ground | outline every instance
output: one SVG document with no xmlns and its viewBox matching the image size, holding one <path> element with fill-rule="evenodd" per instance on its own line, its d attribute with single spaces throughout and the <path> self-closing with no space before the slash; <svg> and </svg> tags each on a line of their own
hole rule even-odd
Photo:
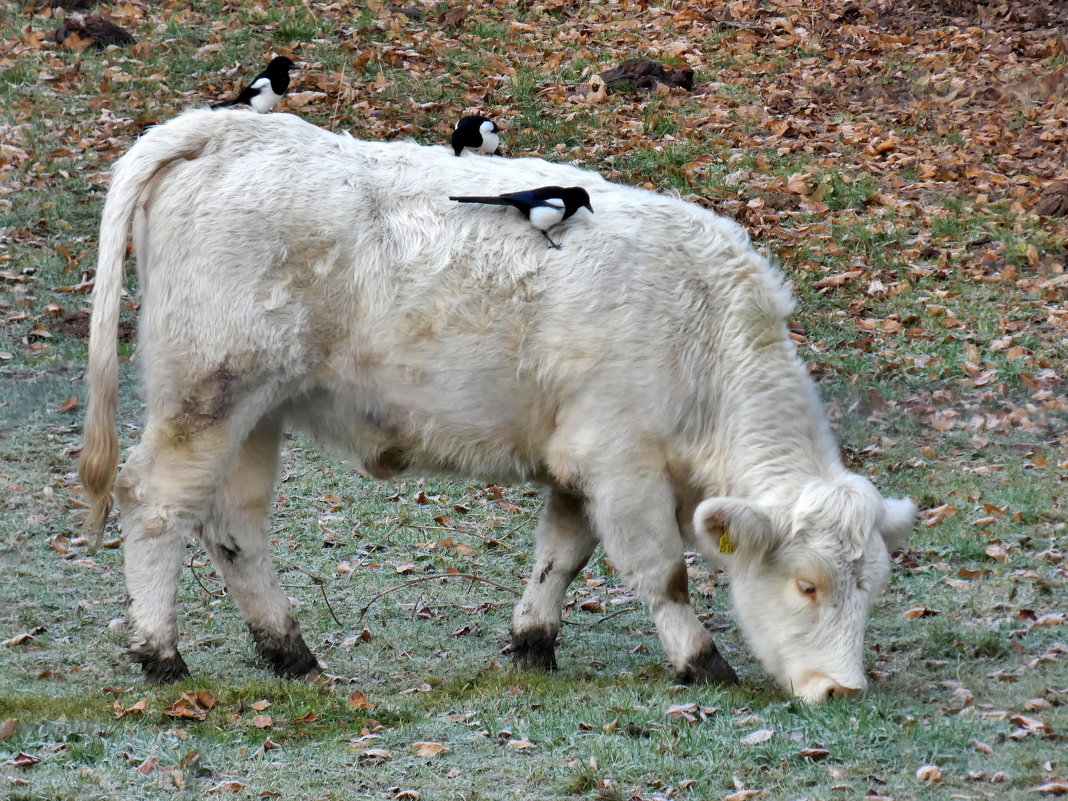
<svg viewBox="0 0 1068 801">
<path fill-rule="evenodd" d="M 92 8 L 131 32 L 137 43 L 95 47 L 85 26 L 52 36 L 74 13 L 9 3 L 0 8 L 0 472 L 0 791 L 13 799 L 244 797 L 448 799 L 1039 798 L 1068 790 L 1063 738 L 1068 725 L 1065 366 L 1068 121 L 1068 11 L 1061 3 L 958 0 L 740 0 L 724 3 L 410 3 L 129 2 Z M 506 654 L 508 610 L 527 573 L 539 488 L 431 481 L 369 482 L 305 439 L 288 439 L 269 538 L 306 635 L 335 678 L 315 684 L 277 682 L 263 671 L 209 560 L 192 547 L 180 594 L 182 646 L 195 677 L 175 687 L 148 687 L 124 655 L 121 531 L 111 526 L 105 548 L 90 556 L 77 528 L 84 504 L 74 470 L 80 442 L 87 294 L 92 285 L 96 229 L 111 162 L 135 140 L 139 126 L 231 95 L 276 53 L 304 63 L 281 110 L 360 137 L 442 143 L 461 114 L 481 112 L 499 121 L 506 155 L 536 155 L 586 166 L 618 181 L 677 193 L 740 221 L 793 281 L 800 300 L 790 328 L 824 395 L 847 462 L 892 495 L 912 495 L 924 511 L 868 627 L 871 692 L 864 700 L 809 709 L 783 697 L 747 652 L 724 605 L 725 581 L 696 559 L 690 567 L 694 600 L 743 682 L 734 689 L 674 687 L 647 616 L 599 558 L 572 586 L 556 674 L 514 671 Z M 695 70 L 694 88 L 597 91 L 592 77 L 632 56 Z M 125 364 L 120 429 L 125 446 L 135 442 L 141 417 L 132 365 Z M 121 352 L 130 358 L 138 303 L 131 283 Z"/>
</svg>

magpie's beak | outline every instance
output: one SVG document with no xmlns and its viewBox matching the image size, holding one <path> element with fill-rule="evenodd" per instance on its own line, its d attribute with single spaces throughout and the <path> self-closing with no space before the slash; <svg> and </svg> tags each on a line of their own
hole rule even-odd
<svg viewBox="0 0 1068 801">
<path fill-rule="evenodd" d="M 589 202 L 583 204 L 583 206 L 589 210 L 591 214 L 594 213 L 592 207 Z"/>
</svg>

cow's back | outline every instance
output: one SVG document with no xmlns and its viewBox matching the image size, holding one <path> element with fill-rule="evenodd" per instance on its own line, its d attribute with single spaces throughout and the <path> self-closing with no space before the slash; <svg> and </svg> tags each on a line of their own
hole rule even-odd
<svg viewBox="0 0 1068 801">
<path fill-rule="evenodd" d="M 628 421 L 666 437 L 714 370 L 718 342 L 759 326 L 781 337 L 786 301 L 778 275 L 753 251 L 742 228 L 690 203 L 607 182 L 592 172 L 537 159 L 457 158 L 444 147 L 364 142 L 326 132 L 288 115 L 188 114 L 171 124 L 214 124 L 220 131 L 200 157 L 175 164 L 153 184 L 140 243 L 145 309 L 141 326 L 148 370 L 161 365 L 149 384 L 173 380 L 174 352 L 182 352 L 193 371 L 223 368 L 252 376 L 270 374 L 296 398 L 318 394 L 315 406 L 293 404 L 331 439 L 338 439 L 347 419 L 354 449 L 367 438 L 414 453 L 430 444 L 462 469 L 478 469 L 480 459 L 527 474 L 537 469 L 562 405 L 580 401 L 625 427 Z M 448 195 L 489 195 L 554 184 L 587 188 L 595 214 L 580 211 L 558 230 L 562 250 L 552 250 L 514 208 L 454 204 Z"/>
</svg>

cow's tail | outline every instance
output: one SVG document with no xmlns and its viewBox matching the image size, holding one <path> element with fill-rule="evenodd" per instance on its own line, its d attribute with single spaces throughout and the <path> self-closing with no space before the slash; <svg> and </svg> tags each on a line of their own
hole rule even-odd
<svg viewBox="0 0 1068 801">
<path fill-rule="evenodd" d="M 97 266 L 93 290 L 87 373 L 88 395 L 84 428 L 84 440 L 79 461 L 79 477 L 88 496 L 89 510 L 84 530 L 91 550 L 95 550 L 101 539 L 111 507 L 111 493 L 119 457 L 119 446 L 115 425 L 118 400 L 118 329 L 128 232 L 135 209 L 143 193 L 157 174 L 175 160 L 197 158 L 212 139 L 218 127 L 208 124 L 208 117 L 218 120 L 221 116 L 202 111 L 187 114 L 168 124 L 156 127 L 147 132 L 115 166 L 113 179 L 106 198 L 100 226 Z"/>
</svg>

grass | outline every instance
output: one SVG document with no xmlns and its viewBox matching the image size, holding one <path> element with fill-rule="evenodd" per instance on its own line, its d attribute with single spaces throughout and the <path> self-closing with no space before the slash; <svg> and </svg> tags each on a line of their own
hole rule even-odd
<svg viewBox="0 0 1068 801">
<path fill-rule="evenodd" d="M 142 49 L 74 52 L 25 46 L 27 25 L 49 30 L 56 22 L 6 5 L 0 11 L 0 35 L 9 46 L 0 75 L 0 216 L 0 490 L 0 642 L 0 721 L 18 720 L 0 741 L 0 796 L 13 799 L 267 798 L 594 799 L 722 799 L 743 788 L 767 798 L 1034 798 L 1033 788 L 1065 773 L 1059 740 L 1068 725 L 1068 655 L 1064 654 L 1065 545 L 1063 385 L 1047 376 L 1063 369 L 1062 285 L 1047 284 L 1068 241 L 1063 225 L 1022 214 L 1009 187 L 1042 171 L 1016 165 L 982 204 L 968 182 L 923 182 L 928 150 L 972 147 L 981 125 L 919 110 L 894 130 L 924 157 L 896 166 L 872 162 L 866 144 L 835 139 L 841 125 L 872 126 L 871 110 L 859 104 L 830 110 L 827 139 L 807 111 L 776 137 L 752 109 L 784 91 L 805 92 L 790 76 L 795 59 L 814 70 L 835 48 L 765 42 L 745 27 L 683 24 L 651 7 L 664 33 L 629 28 L 595 8 L 478 7 L 453 30 L 437 26 L 444 2 L 404 24 L 372 5 L 358 10 L 285 2 L 264 10 L 215 1 L 186 4 L 179 15 L 134 16 Z M 342 73 L 355 91 L 350 101 L 331 96 L 298 111 L 313 122 L 360 136 L 440 142 L 451 118 L 479 106 L 502 118 L 509 153 L 577 161 L 626 183 L 674 190 L 737 217 L 781 262 L 799 294 L 795 323 L 848 462 L 893 495 L 911 495 L 930 512 L 897 559 L 892 584 L 876 608 L 867 637 L 874 690 L 864 701 L 807 708 L 783 696 L 749 655 L 725 606 L 725 580 L 695 563 L 694 605 L 744 679 L 740 688 L 674 687 L 650 621 L 601 559 L 593 561 L 571 588 L 556 674 L 516 671 L 505 653 L 512 592 L 460 579 L 414 580 L 455 570 L 519 592 L 530 566 L 532 524 L 541 503 L 537 487 L 411 479 L 387 485 L 364 480 L 309 440 L 288 438 L 268 536 L 309 644 L 345 682 L 310 684 L 275 681 L 263 670 L 208 558 L 191 545 L 179 597 L 181 645 L 195 677 L 173 687 L 148 687 L 125 656 L 121 549 L 105 548 L 91 557 L 76 537 L 82 501 L 74 471 L 80 436 L 85 341 L 60 323 L 88 302 L 78 287 L 91 274 L 106 171 L 136 135 L 132 119 L 170 116 L 243 78 L 274 48 L 291 48 L 309 66 L 301 81 Z M 697 79 L 718 85 L 711 94 L 611 97 L 602 105 L 579 104 L 566 94 L 593 71 L 679 40 L 704 52 Z M 136 441 L 141 417 L 133 365 L 124 362 L 120 434 L 126 447 Z M 914 56 L 903 53 L 879 66 L 871 80 L 924 92 Z M 216 698 L 203 722 L 166 715 L 183 691 Z M 812 79 L 828 99 L 848 73 L 830 69 Z M 818 287 L 819 279 L 859 269 L 861 274 L 838 286 Z M 1057 54 L 1028 64 L 1043 75 L 1064 61 Z M 1022 137 L 1033 117 L 1011 111 L 1012 130 Z M 785 188 L 794 175 L 806 175 L 806 198 Z M 916 777 L 930 763 L 943 771 L 940 783 Z M 742 739 L 762 729 L 775 734 L 751 746 Z M 448 749 L 435 756 L 419 755 L 427 741 Z"/>
</svg>

